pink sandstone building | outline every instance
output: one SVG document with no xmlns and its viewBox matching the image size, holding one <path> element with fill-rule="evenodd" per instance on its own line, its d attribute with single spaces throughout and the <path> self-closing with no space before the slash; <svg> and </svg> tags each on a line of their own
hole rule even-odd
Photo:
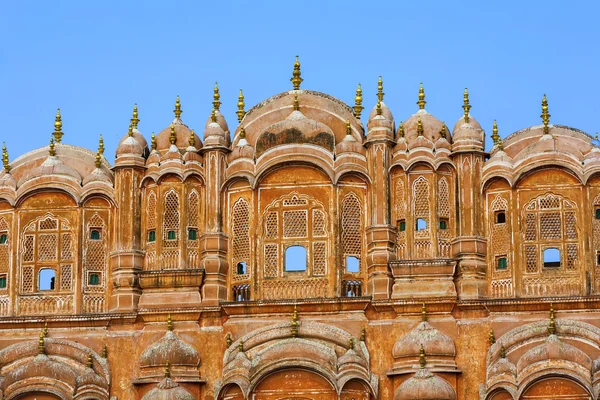
<svg viewBox="0 0 600 400">
<path fill-rule="evenodd" d="M 197 134 L 184 123 L 178 97 L 172 122 L 148 141 L 139 130 L 136 106 L 128 131 L 119 143 L 113 165 L 105 157 L 102 139 L 96 152 L 65 143 L 59 111 L 51 144 L 10 160 L 5 146 L 0 181 L 0 399 L 155 400 L 161 399 L 346 400 L 452 400 L 599 399 L 600 386 L 600 148 L 592 136 L 571 127 L 551 124 L 546 97 L 542 100 L 541 125 L 526 128 L 500 139 L 496 123 L 492 128 L 493 148 L 485 150 L 485 131 L 471 114 L 467 90 L 452 129 L 428 112 L 422 85 L 415 109 L 392 112 L 384 103 L 383 82 L 379 79 L 377 101 L 371 112 L 364 115 L 360 85 L 353 106 L 320 92 L 303 89 L 299 62 L 295 61 L 291 90 L 272 96 L 247 111 L 240 91 L 236 124 L 227 123 L 220 111 L 220 93 L 215 85 L 212 113 Z"/>
</svg>

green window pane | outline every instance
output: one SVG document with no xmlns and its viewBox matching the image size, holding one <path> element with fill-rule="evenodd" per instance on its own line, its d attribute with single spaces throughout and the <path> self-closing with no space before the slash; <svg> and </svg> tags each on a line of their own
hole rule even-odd
<svg viewBox="0 0 600 400">
<path fill-rule="evenodd" d="M 99 240 L 101 239 L 101 235 L 99 230 L 93 229 L 90 233 L 90 239 L 93 240 Z"/>
<path fill-rule="evenodd" d="M 91 273 L 89 276 L 89 285 L 98 285 L 100 282 L 99 275 L 94 273 Z"/>
<path fill-rule="evenodd" d="M 149 231 L 148 236 L 148 242 L 154 242 L 156 239 L 156 235 L 155 231 Z"/>
<path fill-rule="evenodd" d="M 443 220 L 441 220 L 440 223 L 440 229 L 442 230 L 446 230 L 447 228 L 447 221 Z"/>
<path fill-rule="evenodd" d="M 193 229 L 190 229 L 188 232 L 188 239 L 191 240 L 196 240 L 197 238 L 197 230 Z"/>
<path fill-rule="evenodd" d="M 406 229 L 406 223 L 405 221 L 401 221 L 399 225 L 399 230 L 401 231 L 405 231 Z"/>
<path fill-rule="evenodd" d="M 7 280 L 6 276 L 2 276 L 4 277 L 0 277 L 0 289 L 3 289 L 7 287 Z"/>
<path fill-rule="evenodd" d="M 7 234 L 4 234 L 0 235 L 0 244 L 6 244 L 7 242 Z"/>
<path fill-rule="evenodd" d="M 502 257 L 498 259 L 497 264 L 497 269 L 502 270 L 507 269 L 507 259 L 504 257 Z"/>
<path fill-rule="evenodd" d="M 173 240 L 176 239 L 176 235 L 175 231 L 168 231 L 167 235 L 167 239 L 169 240 Z"/>
<path fill-rule="evenodd" d="M 600 219 L 600 208 L 599 208 L 595 210 L 595 217 L 596 219 Z"/>
</svg>

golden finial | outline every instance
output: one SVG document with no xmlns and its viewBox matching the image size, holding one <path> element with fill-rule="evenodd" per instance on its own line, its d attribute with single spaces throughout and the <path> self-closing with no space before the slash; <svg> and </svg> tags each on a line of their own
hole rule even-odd
<svg viewBox="0 0 600 400">
<path fill-rule="evenodd" d="M 54 137 L 56 141 L 56 143 L 61 143 L 62 138 L 63 134 L 62 130 L 62 120 L 60 110 L 60 108 L 58 108 L 56 113 L 54 126 L 55 130 L 53 134 Z"/>
<path fill-rule="evenodd" d="M 551 302 L 550 309 L 550 320 L 548 328 L 548 331 L 550 335 L 554 335 L 556 332 L 555 320 L 554 313 L 555 312 L 553 306 Z"/>
<path fill-rule="evenodd" d="M 219 101 L 220 97 L 219 91 L 218 84 L 219 83 L 215 82 L 213 98 L 213 106 L 217 112 L 220 108 L 221 102 Z"/>
<path fill-rule="evenodd" d="M 243 339 L 240 339 L 238 347 L 239 352 L 244 352 L 244 343 Z"/>
<path fill-rule="evenodd" d="M 427 321 L 427 320 L 426 304 L 422 303 L 421 316 L 422 321 Z"/>
<path fill-rule="evenodd" d="M 364 342 L 366 339 L 366 329 L 364 326 L 361 331 L 360 341 Z"/>
<path fill-rule="evenodd" d="M 100 137 L 99 145 L 95 158 L 95 164 L 96 168 L 100 168 L 102 163 L 101 158 L 102 153 L 103 149 L 102 138 Z"/>
<path fill-rule="evenodd" d="M 423 346 L 421 343 L 419 353 L 419 364 L 422 370 L 423 369 L 424 369 L 426 365 L 425 351 Z"/>
<path fill-rule="evenodd" d="M 105 151 L 104 142 L 102 135 L 103 134 L 100 134 L 99 143 L 99 147 L 98 149 L 101 155 L 103 155 L 104 151 Z"/>
<path fill-rule="evenodd" d="M 176 118 L 179 119 L 180 119 L 182 113 L 180 99 L 178 95 L 176 98 L 176 100 L 174 112 Z"/>
<path fill-rule="evenodd" d="M 211 121 L 214 123 L 218 122 L 217 121 L 216 112 L 215 108 L 213 108 L 211 114 Z"/>
<path fill-rule="evenodd" d="M 54 138 L 51 138 L 50 141 L 49 150 L 49 154 L 50 156 L 54 156 L 56 155 L 55 146 Z"/>
<path fill-rule="evenodd" d="M 245 115 L 244 106 L 245 108 L 244 97 L 243 93 L 241 88 L 239 93 L 238 100 L 238 104 L 237 102 L 238 107 L 238 111 L 236 111 L 237 116 L 240 123 Z"/>
<path fill-rule="evenodd" d="M 137 104 L 134 104 L 133 113 L 131 120 L 132 126 L 133 124 L 133 129 L 137 129 L 139 121 L 140 121 L 138 117 L 138 109 Z"/>
<path fill-rule="evenodd" d="M 133 125 L 130 123 L 128 130 L 128 135 L 129 137 L 133 137 Z"/>
<path fill-rule="evenodd" d="M 10 172 L 11 167 L 9 164 L 9 158 L 7 150 L 6 145 L 7 144 L 3 143 L 2 154 L 2 159 L 5 172 L 8 173 Z"/>
<path fill-rule="evenodd" d="M 362 105 L 362 92 L 361 85 L 359 82 L 356 92 L 355 100 L 355 104 L 353 108 L 354 110 L 355 116 L 359 119 L 364 108 Z"/>
<path fill-rule="evenodd" d="M 108 351 L 107 346 L 108 345 L 104 344 L 102 350 L 102 358 L 106 359 L 108 355 Z"/>
<path fill-rule="evenodd" d="M 447 133 L 445 122 L 443 122 L 441 127 L 440 130 L 439 135 L 440 133 L 440 138 L 442 138 L 446 139 L 447 137 L 446 133 Z"/>
<path fill-rule="evenodd" d="M 189 141 L 189 145 L 192 147 L 195 147 L 195 134 L 194 130 L 191 130 L 190 135 Z"/>
<path fill-rule="evenodd" d="M 350 121 L 348 119 L 346 122 L 346 135 L 350 135 L 352 134 L 351 125 Z"/>
<path fill-rule="evenodd" d="M 377 97 L 379 102 L 383 102 L 384 96 L 383 87 L 383 83 L 382 76 L 379 76 L 378 83 L 378 88 Z"/>
<path fill-rule="evenodd" d="M 464 120 L 467 124 L 469 121 L 469 112 L 471 108 L 471 106 L 469 102 L 469 97 L 468 90 L 469 89 L 465 88 L 464 93 L 464 104 L 462 107 L 464 111 Z"/>
<path fill-rule="evenodd" d="M 296 54 L 296 59 L 294 65 L 293 73 L 293 77 L 289 80 L 293 83 L 293 86 L 294 90 L 299 90 L 300 86 L 303 81 L 301 77 L 301 72 L 299 59 L 297 55 Z"/>
<path fill-rule="evenodd" d="M 169 378 L 171 377 L 171 373 L 170 366 L 171 366 L 170 362 L 167 361 L 164 370 L 164 376 L 165 378 Z"/>
<path fill-rule="evenodd" d="M 506 354 L 505 349 L 503 344 L 502 343 L 500 350 L 500 357 L 502 358 L 506 358 Z"/>
<path fill-rule="evenodd" d="M 293 338 L 296 338 L 298 333 L 298 318 L 297 309 L 296 305 L 294 305 L 294 309 L 292 321 L 291 333 Z"/>
<path fill-rule="evenodd" d="M 403 138 L 405 135 L 403 124 L 402 120 L 400 123 L 398 133 L 399 131 L 399 138 Z"/>
<path fill-rule="evenodd" d="M 544 128 L 543 127 L 544 134 L 549 134 L 549 126 L 550 116 L 551 116 L 548 111 L 548 102 L 545 93 L 542 102 L 542 113 L 540 117 L 541 117 L 543 122 Z"/>
<path fill-rule="evenodd" d="M 45 352 L 45 348 L 44 333 L 45 332 L 41 331 L 39 336 L 38 345 L 38 353 L 40 354 L 44 354 Z"/>
<path fill-rule="evenodd" d="M 173 326 L 170 312 L 168 315 L 167 322 L 167 329 L 168 331 L 172 331 L 173 330 Z"/>
<path fill-rule="evenodd" d="M 354 339 L 351 337 L 349 340 L 349 349 L 354 349 Z"/>
<path fill-rule="evenodd" d="M 170 126 L 170 141 L 171 145 L 175 145 L 177 139 L 175 131 L 175 125 L 172 123 Z"/>
<path fill-rule="evenodd" d="M 229 348 L 231 346 L 232 342 L 233 342 L 230 334 L 228 333 L 226 336 L 226 340 L 227 348 Z"/>
<path fill-rule="evenodd" d="M 376 114 L 378 115 L 382 115 L 382 108 L 381 101 L 378 101 L 376 105 Z"/>
<path fill-rule="evenodd" d="M 422 123 L 420 116 L 418 116 L 417 127 L 417 132 L 418 136 L 423 136 L 424 132 L 423 126 Z"/>
<path fill-rule="evenodd" d="M 494 329 L 490 329 L 489 335 L 489 339 L 490 345 L 493 345 L 496 341 L 495 336 L 493 330 Z"/>
<path fill-rule="evenodd" d="M 151 139 L 151 150 L 156 150 L 157 146 L 156 140 L 156 136 L 155 136 L 154 132 L 152 132 Z"/>
<path fill-rule="evenodd" d="M 293 108 L 295 111 L 299 111 L 299 105 L 298 96 L 296 92 L 294 95 Z"/>
<path fill-rule="evenodd" d="M 245 128 L 242 126 L 240 129 L 240 139 L 244 139 L 246 136 Z"/>
<path fill-rule="evenodd" d="M 494 145 L 498 145 L 498 144 L 500 141 L 500 137 L 498 133 L 498 128 L 496 120 L 494 120 L 492 132 L 492 136 L 491 137 L 493 141 Z"/>
<path fill-rule="evenodd" d="M 425 95 L 423 85 L 424 84 L 420 83 L 419 93 L 418 95 L 419 101 L 418 99 L 417 103 L 420 109 L 425 109 L 426 102 L 425 99 Z"/>
<path fill-rule="evenodd" d="M 44 324 L 43 333 L 44 333 L 44 337 L 48 337 L 48 326 L 46 321 Z"/>
<path fill-rule="evenodd" d="M 87 366 L 89 368 L 93 368 L 93 357 L 91 353 L 89 353 L 87 357 L 86 367 Z"/>
</svg>

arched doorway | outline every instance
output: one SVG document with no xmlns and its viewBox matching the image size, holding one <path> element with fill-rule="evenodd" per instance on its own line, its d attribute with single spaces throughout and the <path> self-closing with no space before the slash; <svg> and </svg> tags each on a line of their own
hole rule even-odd
<svg viewBox="0 0 600 400">
<path fill-rule="evenodd" d="M 520 398 L 520 400 L 591 400 L 592 398 L 584 387 L 573 381 L 568 379 L 554 377 L 540 380 L 531 385 L 523 394 Z"/>
<path fill-rule="evenodd" d="M 17 399 L 20 400 L 61 400 L 61 398 L 52 394 L 45 392 L 30 392 L 18 397 Z"/>
<path fill-rule="evenodd" d="M 345 384 L 341 392 L 340 396 L 340 400 L 371 400 L 370 389 L 362 382 L 355 380 L 351 380 Z"/>
<path fill-rule="evenodd" d="M 337 400 L 337 394 L 333 386 L 324 378 L 317 374 L 307 370 L 297 369 L 291 370 L 284 370 L 272 373 L 263 379 L 252 392 L 249 398 L 253 400 Z"/>
</svg>

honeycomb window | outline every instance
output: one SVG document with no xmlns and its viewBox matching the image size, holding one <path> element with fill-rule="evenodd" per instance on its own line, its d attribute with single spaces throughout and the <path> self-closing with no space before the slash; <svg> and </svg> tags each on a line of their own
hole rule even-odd
<svg viewBox="0 0 600 400">
<path fill-rule="evenodd" d="M 295 245 L 287 248 L 285 252 L 285 272 L 293 272 L 306 271 L 307 267 L 307 252 L 305 247 L 299 245 Z"/>
<path fill-rule="evenodd" d="M 439 222 L 439 226 L 441 230 L 445 230 L 448 229 L 448 220 L 446 219 L 441 219 Z"/>
<path fill-rule="evenodd" d="M 7 233 L 1 233 L 0 236 L 0 244 L 5 244 L 7 243 L 7 239 L 8 239 Z"/>
<path fill-rule="evenodd" d="M 6 274 L 2 274 L 1 276 L 0 274 L 0 289 L 6 289 L 7 287 L 7 276 Z"/>
<path fill-rule="evenodd" d="M 175 240 L 176 238 L 176 232 L 173 230 L 169 230 L 167 233 L 167 239 L 170 240 Z"/>
<path fill-rule="evenodd" d="M 595 217 L 596 219 L 600 219 L 600 208 L 596 208 L 595 211 Z"/>
</svg>

